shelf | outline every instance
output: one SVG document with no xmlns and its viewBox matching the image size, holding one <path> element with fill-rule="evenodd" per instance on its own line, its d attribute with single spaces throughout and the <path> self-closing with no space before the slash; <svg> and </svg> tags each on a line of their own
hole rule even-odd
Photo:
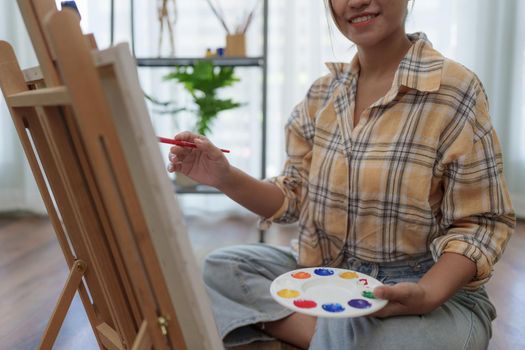
<svg viewBox="0 0 525 350">
<path fill-rule="evenodd" d="M 243 67 L 259 67 L 262 72 L 262 102 L 261 109 L 262 113 L 261 126 L 261 179 L 266 179 L 266 162 L 267 114 L 268 60 L 268 26 L 269 0 L 262 0 L 262 49 L 261 56 L 255 57 L 171 57 L 136 57 L 135 42 L 135 11 L 134 0 L 129 0 L 130 8 L 130 14 L 131 52 L 136 58 L 137 66 L 155 68 L 181 66 L 191 66 L 200 61 L 207 60 L 211 60 L 215 66 Z M 221 192 L 212 187 L 200 185 L 194 187 L 184 188 L 178 187 L 174 184 L 174 191 L 178 194 L 220 194 Z M 113 45 L 115 37 L 115 0 L 110 0 L 111 5 L 110 18 L 110 44 Z M 259 241 L 264 243 L 264 230 L 259 230 Z"/>
<path fill-rule="evenodd" d="M 136 58 L 138 67 L 159 67 L 182 66 L 189 66 L 193 65 L 197 62 L 205 60 L 211 60 L 215 66 L 251 67 L 264 67 L 264 57 L 239 57 L 203 58 L 189 58 Z"/>
<path fill-rule="evenodd" d="M 177 194 L 221 194 L 223 193 L 213 187 L 204 185 L 199 185 L 188 187 L 180 187 L 175 184 L 174 180 L 173 183 L 175 190 Z"/>
</svg>

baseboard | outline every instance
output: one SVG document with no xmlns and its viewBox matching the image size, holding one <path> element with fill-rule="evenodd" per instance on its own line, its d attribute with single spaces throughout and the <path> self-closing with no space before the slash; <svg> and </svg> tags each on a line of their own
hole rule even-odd
<svg viewBox="0 0 525 350">
<path fill-rule="evenodd" d="M 0 212 L 10 212 L 18 210 L 21 208 L 22 199 L 20 195 L 20 192 L 15 190 L 3 188 L 4 189 L 0 189 Z"/>
<path fill-rule="evenodd" d="M 519 194 L 517 195 L 511 195 L 512 200 L 513 204 L 516 214 L 517 217 L 521 219 L 525 219 L 525 195 Z"/>
<path fill-rule="evenodd" d="M 27 213 L 28 212 L 39 215 L 43 215 L 46 214 L 46 209 L 43 202 L 42 198 L 38 192 L 25 193 L 25 194 L 18 190 L 14 189 L 0 189 L 0 212 L 10 213 L 19 212 Z"/>
</svg>

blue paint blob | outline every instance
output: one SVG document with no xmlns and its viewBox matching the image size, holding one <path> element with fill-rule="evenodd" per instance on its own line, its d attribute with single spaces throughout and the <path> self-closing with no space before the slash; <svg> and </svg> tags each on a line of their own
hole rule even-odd
<svg viewBox="0 0 525 350">
<path fill-rule="evenodd" d="M 344 311 L 345 309 L 341 304 L 337 303 L 330 303 L 328 304 L 324 304 L 322 305 L 322 309 L 328 312 L 332 312 L 335 313 Z"/>
<path fill-rule="evenodd" d="M 370 308 L 372 305 L 371 303 L 366 300 L 362 299 L 353 299 L 348 302 L 348 304 L 349 306 L 360 309 Z"/>
<path fill-rule="evenodd" d="M 315 274 L 321 276 L 329 276 L 334 275 L 334 270 L 323 268 L 318 268 L 314 270 L 314 272 Z"/>
</svg>

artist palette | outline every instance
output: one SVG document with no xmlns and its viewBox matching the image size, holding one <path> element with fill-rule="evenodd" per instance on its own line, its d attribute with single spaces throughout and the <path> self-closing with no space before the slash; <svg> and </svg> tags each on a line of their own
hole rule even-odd
<svg viewBox="0 0 525 350">
<path fill-rule="evenodd" d="M 320 317 L 357 317 L 367 315 L 379 310 L 385 306 L 389 301 L 375 298 L 372 289 L 383 284 L 372 277 L 355 271 L 337 268 L 315 267 L 300 269 L 288 272 L 276 278 L 270 286 L 271 295 L 279 304 L 297 312 Z"/>
</svg>

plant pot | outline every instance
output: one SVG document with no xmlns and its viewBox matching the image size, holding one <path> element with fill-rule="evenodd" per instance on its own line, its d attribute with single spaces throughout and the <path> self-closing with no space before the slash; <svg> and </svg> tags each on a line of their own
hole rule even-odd
<svg viewBox="0 0 525 350">
<path fill-rule="evenodd" d="M 246 57 L 246 45 L 245 43 L 246 39 L 244 34 L 233 34 L 231 35 L 227 35 L 226 40 L 226 50 L 225 54 L 229 57 Z"/>
</svg>

